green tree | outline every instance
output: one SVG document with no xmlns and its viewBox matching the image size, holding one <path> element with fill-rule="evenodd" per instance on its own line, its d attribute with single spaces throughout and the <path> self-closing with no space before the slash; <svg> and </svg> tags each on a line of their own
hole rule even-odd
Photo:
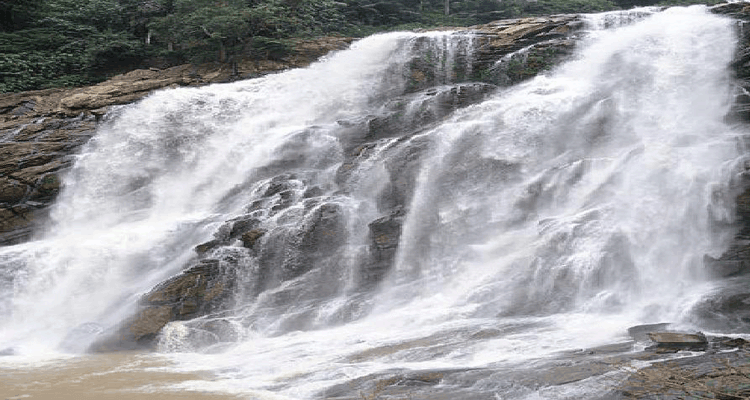
<svg viewBox="0 0 750 400">
<path fill-rule="evenodd" d="M 22 25 L 14 25 L 12 31 L 0 32 L 0 91 L 5 92 L 57 86 L 78 85 L 94 82 L 102 79 L 101 72 L 117 67 L 122 68 L 134 63 L 142 54 L 142 47 L 127 31 L 128 26 L 122 6 L 116 0 L 49 0 L 26 9 L 29 20 Z"/>
<path fill-rule="evenodd" d="M 30 25 L 33 21 L 41 2 L 32 0 L 0 0 L 0 31 L 7 32 L 11 32 L 22 29 Z"/>
<path fill-rule="evenodd" d="M 257 29 L 252 18 L 259 13 L 251 14 L 246 6 L 246 2 L 242 0 L 175 0 L 173 4 L 174 12 L 161 18 L 157 18 L 148 25 L 155 33 L 156 39 L 166 43 L 169 48 L 174 49 L 175 45 L 182 49 L 196 48 L 200 49 L 213 48 L 218 52 L 218 58 L 222 61 L 226 60 L 228 51 L 253 35 Z M 262 20 L 257 25 L 262 25 Z"/>
</svg>

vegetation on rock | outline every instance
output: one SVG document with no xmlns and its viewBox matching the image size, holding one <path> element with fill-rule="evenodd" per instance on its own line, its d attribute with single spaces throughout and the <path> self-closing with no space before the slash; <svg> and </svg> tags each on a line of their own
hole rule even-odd
<svg viewBox="0 0 750 400">
<path fill-rule="evenodd" d="M 384 30 L 449 26 L 466 26 L 506 18 L 547 14 L 592 12 L 652 4 L 655 0 L 389 0 L 72 0 L 50 0 L 42 2 L 27 0 L 0 0 L 0 92 L 14 92 L 64 86 L 78 86 L 95 83 L 135 68 L 171 66 L 188 62 L 219 62 L 233 64 L 239 59 L 277 60 L 294 51 L 293 39 L 326 35 L 362 36 Z"/>
</svg>

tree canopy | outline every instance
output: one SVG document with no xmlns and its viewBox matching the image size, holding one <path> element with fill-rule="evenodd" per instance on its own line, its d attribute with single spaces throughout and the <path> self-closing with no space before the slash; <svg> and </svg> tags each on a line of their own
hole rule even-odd
<svg viewBox="0 0 750 400">
<path fill-rule="evenodd" d="M 110 75 L 146 65 L 155 60 L 170 64 L 213 61 L 226 62 L 238 57 L 263 58 L 279 58 L 289 51 L 291 38 L 334 34 L 361 36 L 382 30 L 450 25 L 470 25 L 504 18 L 557 13 L 592 12 L 649 4 L 657 0 L 300 0 L 0 0 L 0 93 L 53 87 L 89 84 L 106 79 Z"/>
</svg>

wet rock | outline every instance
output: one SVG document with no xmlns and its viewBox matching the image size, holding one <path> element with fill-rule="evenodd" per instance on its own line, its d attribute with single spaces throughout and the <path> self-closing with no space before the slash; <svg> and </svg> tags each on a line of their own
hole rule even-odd
<svg viewBox="0 0 750 400">
<path fill-rule="evenodd" d="M 346 228 L 343 211 L 340 205 L 333 203 L 324 203 L 312 209 L 308 210 L 301 226 L 287 226 L 267 232 L 268 237 L 263 241 L 264 245 L 260 252 L 258 261 L 260 266 L 259 288 L 266 288 L 273 287 L 282 282 L 296 278 L 316 268 L 321 268 L 329 263 L 329 258 L 335 256 L 336 252 L 346 243 Z"/>
<path fill-rule="evenodd" d="M 237 218 L 231 221 L 232 225 L 230 232 L 230 238 L 234 238 L 239 237 L 245 233 L 255 229 L 259 226 L 261 222 L 259 219 L 249 216 L 245 216 L 243 217 Z"/>
<path fill-rule="evenodd" d="M 157 307 L 150 307 L 143 310 L 139 313 L 133 322 L 129 325 L 128 330 L 132 335 L 136 343 L 143 343 L 144 341 L 153 339 L 162 327 L 172 320 L 173 316 L 173 307 L 167 306 L 159 306 Z"/>
<path fill-rule="evenodd" d="M 681 350 L 685 350 L 702 351 L 708 349 L 708 341 L 705 335 L 699 332 L 694 334 L 677 332 L 652 332 L 647 335 L 652 341 L 656 343 L 652 348 L 658 352 L 665 350 L 672 350 L 676 351 Z"/>
<path fill-rule="evenodd" d="M 262 229 L 254 229 L 242 234 L 241 239 L 244 247 L 252 249 L 255 245 L 258 240 L 267 232 Z"/>
<path fill-rule="evenodd" d="M 651 340 L 649 336 L 650 333 L 663 331 L 671 324 L 667 323 L 657 323 L 653 324 L 649 324 L 639 325 L 628 328 L 628 333 L 635 341 L 639 342 L 643 342 Z"/>
<path fill-rule="evenodd" d="M 0 178 L 0 203 L 4 203 L 17 204 L 22 201 L 23 197 L 27 194 L 28 186 L 24 185 L 17 181 L 7 178 Z"/>
<path fill-rule="evenodd" d="M 222 243 L 218 240 L 213 240 L 197 245 L 194 250 L 198 255 L 202 255 L 221 244 Z"/>
<path fill-rule="evenodd" d="M 353 143 L 361 147 L 363 143 L 370 143 L 380 139 L 398 136 L 409 136 L 414 132 L 422 131 L 430 124 L 441 120 L 456 110 L 482 101 L 490 93 L 498 88 L 492 84 L 472 82 L 474 83 L 459 83 L 452 85 L 428 89 L 389 101 L 379 115 L 373 116 L 367 120 L 365 135 L 361 140 Z M 360 154 L 361 150 L 355 153 Z"/>
<path fill-rule="evenodd" d="M 713 337 L 709 339 L 710 343 L 710 348 L 716 350 L 744 349 L 750 348 L 750 342 L 742 338 L 722 337 Z"/>
<path fill-rule="evenodd" d="M 0 204 L 0 245 L 7 245 L 21 243 L 31 238 L 35 229 L 41 226 L 46 219 L 47 215 L 46 211 L 39 209 L 37 205 L 22 204 L 4 205 Z"/>
<path fill-rule="evenodd" d="M 618 385 L 617 389 L 603 398 L 611 400 L 621 399 L 662 400 L 674 400 L 692 398 L 725 399 L 744 399 L 750 396 L 750 391 L 746 388 L 750 387 L 750 366 L 747 362 L 749 354 L 744 349 L 735 352 L 721 353 L 705 353 L 700 355 L 656 363 L 648 367 L 640 369 L 631 374 L 624 383 Z"/>
<path fill-rule="evenodd" d="M 749 288 L 750 280 L 746 274 L 733 279 L 725 281 L 720 289 L 708 294 L 702 299 L 696 303 L 690 313 L 693 324 L 708 330 L 729 333 L 745 333 L 750 327 L 750 292 Z"/>
<path fill-rule="evenodd" d="M 346 229 L 343 210 L 341 206 L 335 203 L 325 203 L 309 212 L 310 216 L 303 228 L 303 234 L 301 240 L 301 249 L 308 255 L 316 258 L 329 256 L 346 241 Z"/>
<path fill-rule="evenodd" d="M 87 350 L 93 352 L 107 352 L 131 350 L 151 347 L 160 330 L 169 322 L 173 319 L 173 314 L 172 307 L 168 306 L 160 306 L 143 308 L 133 316 L 123 322 L 120 326 L 113 330 L 102 334 L 103 338 L 94 342 Z"/>
<path fill-rule="evenodd" d="M 385 165 L 389 178 L 388 182 L 379 195 L 377 200 L 379 209 L 386 210 L 391 210 L 408 205 L 411 200 L 415 183 L 421 168 L 423 160 L 423 156 L 428 152 L 432 144 L 430 138 L 422 137 L 416 137 L 406 142 L 401 146 L 393 150 Z"/>
<path fill-rule="evenodd" d="M 738 33 L 740 37 L 734 58 L 730 65 L 737 79 L 734 80 L 734 101 L 730 112 L 726 119 L 733 121 L 739 121 L 746 122 L 750 121 L 750 96 L 748 96 L 750 85 L 750 55 L 750 24 L 750 7 L 745 3 L 740 2 L 736 3 L 726 3 L 708 8 L 713 13 L 729 16 L 733 18 L 737 21 Z"/>
<path fill-rule="evenodd" d="M 146 347 L 152 347 L 161 329 L 168 323 L 175 320 L 188 320 L 197 316 L 225 309 L 234 284 L 233 273 L 227 273 L 220 268 L 219 260 L 204 260 L 178 275 L 160 284 L 142 298 L 139 311 L 111 332 L 106 332 L 103 339 L 93 344 L 89 350 L 96 352 L 127 350 Z"/>
<path fill-rule="evenodd" d="M 144 303 L 150 306 L 170 305 L 176 314 L 182 316 L 195 313 L 200 308 L 210 308 L 216 300 L 221 299 L 227 289 L 225 284 L 222 280 L 223 275 L 219 265 L 219 260 L 204 260 L 175 277 L 163 283 L 144 296 Z"/>
<path fill-rule="evenodd" d="M 92 118 L 49 116 L 42 118 L 38 116 L 11 119 L 0 114 L 0 245 L 12 244 L 28 240 L 34 230 L 45 221 L 46 209 L 54 200 L 61 187 L 61 174 L 72 165 L 73 160 L 70 156 L 94 134 L 95 124 Z"/>
<path fill-rule="evenodd" d="M 201 329 L 211 334 L 216 341 L 217 342 L 234 342 L 240 339 L 240 335 L 238 327 L 227 319 L 209 319 L 211 320 L 201 321 L 196 325 L 196 329 Z"/>
<path fill-rule="evenodd" d="M 710 11 L 715 14 L 731 16 L 735 18 L 743 19 L 747 19 L 750 14 L 750 7 L 747 3 L 741 2 L 733 2 L 729 3 L 725 3 L 716 5 L 709 8 Z"/>
<path fill-rule="evenodd" d="M 472 27 L 470 29 L 480 35 L 480 46 L 476 52 L 472 75 L 475 80 L 502 85 L 512 85 L 534 76 L 558 64 L 567 57 L 571 55 L 576 42 L 569 39 L 584 26 L 579 15 L 558 15 L 547 17 L 538 17 L 502 20 Z M 520 54 L 509 58 L 505 57 L 521 49 L 526 49 Z"/>
<path fill-rule="evenodd" d="M 380 282 L 385 276 L 393 263 L 398 247 L 402 231 L 403 224 L 406 213 L 404 207 L 397 207 L 387 215 L 376 220 L 368 224 L 369 232 L 369 258 L 360 275 L 361 283 L 365 287 L 374 285 Z"/>
</svg>

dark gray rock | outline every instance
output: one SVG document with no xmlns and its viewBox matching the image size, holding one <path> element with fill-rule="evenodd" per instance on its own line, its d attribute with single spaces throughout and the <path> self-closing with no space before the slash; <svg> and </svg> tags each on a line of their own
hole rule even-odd
<svg viewBox="0 0 750 400">
<path fill-rule="evenodd" d="M 369 231 L 369 257 L 360 275 L 361 285 L 367 287 L 375 285 L 381 281 L 390 269 L 394 261 L 401 235 L 403 223 L 406 214 L 404 207 L 396 207 L 387 215 L 375 220 L 368 225 Z"/>
<path fill-rule="evenodd" d="M 727 282 L 726 286 L 704 298 L 696 304 L 690 313 L 694 324 L 710 330 L 724 332 L 735 332 L 740 333 L 747 332 L 750 327 L 750 290 L 748 290 L 748 279 L 744 276 L 731 281 Z"/>
</svg>

